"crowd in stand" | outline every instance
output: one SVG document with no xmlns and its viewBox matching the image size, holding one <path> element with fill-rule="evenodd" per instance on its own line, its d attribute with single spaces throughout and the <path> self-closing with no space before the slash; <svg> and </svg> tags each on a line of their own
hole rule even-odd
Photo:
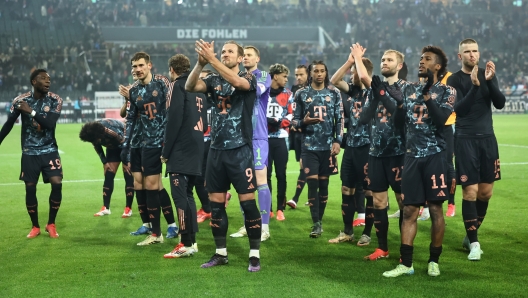
<svg viewBox="0 0 528 298">
<path fill-rule="evenodd" d="M 104 43 L 98 26 L 107 25 L 125 26 L 190 25 L 257 25 L 261 26 L 322 24 L 338 47 L 329 42 L 324 49 L 317 45 L 299 44 L 280 45 L 274 44 L 258 45 L 263 65 L 282 63 L 292 68 L 299 64 L 306 64 L 315 59 L 325 60 L 333 72 L 346 59 L 351 42 L 359 42 L 368 48 L 368 54 L 391 48 L 401 51 L 409 58 L 411 71 L 423 45 L 433 44 L 442 46 L 448 55 L 450 70 L 455 71 L 459 69 L 456 44 L 465 37 L 476 38 L 481 45 L 481 58 L 483 62 L 490 60 L 495 62 L 501 87 L 509 92 L 527 89 L 528 61 L 525 53 L 528 49 L 528 30 L 527 7 L 511 7 L 511 1 L 498 1 L 472 0 L 468 6 L 456 0 L 446 6 L 432 1 L 389 1 L 381 0 L 376 4 L 361 0 L 347 1 L 343 7 L 341 1 L 300 0 L 298 5 L 276 6 L 265 1 L 248 4 L 246 0 L 226 4 L 222 1 L 200 1 L 183 0 L 181 4 L 174 1 L 162 8 L 159 1 L 138 2 L 134 1 L 115 1 L 102 3 L 82 0 L 48 0 L 39 2 L 41 15 L 37 16 L 27 10 L 28 5 L 38 5 L 25 0 L 3 0 L 2 13 L 15 13 L 10 17 L 35 25 L 47 23 L 48 30 L 61 30 L 59 24 L 74 24 L 82 28 L 77 41 L 51 49 L 38 49 L 22 44 L 16 36 L 0 49 L 0 91 L 23 92 L 29 87 L 27 79 L 32 68 L 40 67 L 49 69 L 56 90 L 115 91 L 118 85 L 130 82 L 129 56 L 139 50 L 147 51 L 154 59 L 155 73 L 165 73 L 167 58 L 176 53 L 182 53 L 194 59 L 194 48 L 192 44 L 120 47 Z M 92 58 L 92 51 L 109 50 L 109 59 Z M 221 5 L 231 6 L 221 10 L 226 12 L 218 17 L 217 8 Z M 485 17 L 495 13 L 495 18 Z"/>
</svg>

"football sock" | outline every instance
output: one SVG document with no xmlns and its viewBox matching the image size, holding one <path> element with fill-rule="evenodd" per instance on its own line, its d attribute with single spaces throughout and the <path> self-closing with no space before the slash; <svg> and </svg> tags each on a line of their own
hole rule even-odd
<svg viewBox="0 0 528 298">
<path fill-rule="evenodd" d="M 54 224 L 55 222 L 56 217 L 61 204 L 62 198 L 62 183 L 60 184 L 52 184 L 51 187 L 51 192 L 49 198 L 49 203 L 50 207 L 49 212 L 49 217 L 48 224 Z"/>
<path fill-rule="evenodd" d="M 26 185 L 26 207 L 32 223 L 32 226 L 39 228 L 40 228 L 38 218 L 38 203 L 36 195 L 36 185 Z"/>
<path fill-rule="evenodd" d="M 430 256 L 428 262 L 428 263 L 431 262 L 439 263 L 439 258 L 442 252 L 442 246 L 436 247 L 435 248 L 431 242 L 429 249 L 430 249 Z"/>
<path fill-rule="evenodd" d="M 462 214 L 467 235 L 469 239 L 470 243 L 478 242 L 478 233 L 477 235 L 478 224 L 476 202 L 474 201 L 462 200 Z"/>
<path fill-rule="evenodd" d="M 245 225 L 247 233 L 249 240 L 250 250 L 260 250 L 262 222 L 261 216 L 256 204 L 255 200 L 250 200 L 248 201 L 241 201 L 240 204 L 244 210 L 245 218 Z"/>
<path fill-rule="evenodd" d="M 142 189 L 144 190 L 136 190 L 136 197 L 138 208 L 139 213 L 143 223 L 145 224 L 150 222 L 149 216 L 147 208 L 147 199 L 146 190 Z"/>
<path fill-rule="evenodd" d="M 371 196 L 366 196 L 366 209 L 365 224 L 364 229 L 362 234 L 364 234 L 370 237 L 371 233 L 371 230 L 374 223 L 374 214 L 373 197 Z"/>
<path fill-rule="evenodd" d="M 204 180 L 203 176 L 198 176 L 200 177 L 196 177 L 196 179 L 195 190 L 200 201 L 202 207 L 201 207 L 205 213 L 211 213 L 211 209 L 209 201 L 208 193 L 204 185 Z"/>
<path fill-rule="evenodd" d="M 341 205 L 343 224 L 344 224 L 344 228 L 343 230 L 345 234 L 351 235 L 352 233 L 352 224 L 354 216 L 354 197 L 351 195 L 342 194 L 342 205 Z"/>
<path fill-rule="evenodd" d="M 319 179 L 319 221 L 322 221 L 327 204 L 328 198 L 328 191 L 329 179 Z"/>
<path fill-rule="evenodd" d="M 363 190 L 363 188 L 358 186 L 355 190 L 354 196 L 355 206 L 356 212 L 358 213 L 358 218 L 362 218 L 359 215 L 365 213 L 365 193 Z"/>
<path fill-rule="evenodd" d="M 192 246 L 193 243 L 191 239 L 190 233 L 182 233 L 181 236 L 181 242 L 185 245 L 183 246 L 188 247 Z"/>
<path fill-rule="evenodd" d="M 376 229 L 376 233 L 378 240 L 378 248 L 382 249 L 384 251 L 388 251 L 387 236 L 389 223 L 388 220 L 387 209 L 385 208 L 383 209 L 374 209 L 374 225 Z"/>
<path fill-rule="evenodd" d="M 308 200 L 310 208 L 310 211 L 313 223 L 315 223 L 319 221 L 319 201 L 318 188 L 319 184 L 318 179 L 307 179 L 308 189 Z"/>
<path fill-rule="evenodd" d="M 160 217 L 160 205 L 159 190 L 146 190 L 147 204 L 148 215 L 152 226 L 152 234 L 158 237 L 161 236 Z"/>
<path fill-rule="evenodd" d="M 476 228 L 480 228 L 487 212 L 489 201 L 482 201 L 478 199 L 476 201 L 476 207 L 478 223 L 478 227 Z"/>
<path fill-rule="evenodd" d="M 401 244 L 400 248 L 401 264 L 403 264 L 405 266 L 410 267 L 412 266 L 413 256 L 413 251 L 414 247 L 409 245 Z"/>
<path fill-rule="evenodd" d="M 399 228 L 401 234 L 401 229 L 403 222 L 404 215 L 404 211 L 403 209 L 399 209 L 400 215 L 398 219 L 399 219 Z"/>
<path fill-rule="evenodd" d="M 211 211 L 211 219 L 210 224 L 215 243 L 218 254 L 218 249 L 226 249 L 226 239 L 228 227 L 228 219 L 225 207 L 225 203 L 219 203 L 210 201 Z M 226 251 L 223 255 L 227 255 Z"/>
<path fill-rule="evenodd" d="M 295 194 L 293 198 L 292 199 L 297 203 L 299 200 L 300 195 L 302 192 L 306 182 L 306 174 L 305 174 L 303 169 L 300 169 L 300 173 L 297 180 L 297 184 Z"/>
<path fill-rule="evenodd" d="M 131 208 L 132 206 L 134 195 L 134 189 L 133 184 L 134 180 L 132 175 L 131 175 L 126 172 L 124 172 L 125 184 L 126 203 L 126 207 Z"/>
<path fill-rule="evenodd" d="M 116 174 L 112 172 L 107 170 L 105 174 L 105 177 L 103 185 L 103 198 L 104 206 L 108 209 L 110 209 L 110 202 L 111 198 L 114 188 L 114 179 Z"/>
<path fill-rule="evenodd" d="M 264 224 L 269 224 L 270 220 L 271 196 L 270 189 L 268 188 L 268 184 L 262 184 L 264 185 L 257 186 L 258 196 L 258 202 L 263 225 Z"/>
<path fill-rule="evenodd" d="M 168 225 L 169 224 L 175 223 L 175 221 L 171 199 L 168 193 L 165 188 L 159 191 L 159 199 L 163 214 Z"/>
</svg>

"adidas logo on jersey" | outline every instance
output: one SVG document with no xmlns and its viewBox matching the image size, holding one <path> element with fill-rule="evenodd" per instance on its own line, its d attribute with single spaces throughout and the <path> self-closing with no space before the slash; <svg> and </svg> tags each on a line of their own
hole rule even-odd
<svg viewBox="0 0 528 298">
<path fill-rule="evenodd" d="M 446 196 L 443 190 L 439 190 L 441 191 L 437 194 L 437 196 L 441 196 L 445 197 Z"/>
</svg>

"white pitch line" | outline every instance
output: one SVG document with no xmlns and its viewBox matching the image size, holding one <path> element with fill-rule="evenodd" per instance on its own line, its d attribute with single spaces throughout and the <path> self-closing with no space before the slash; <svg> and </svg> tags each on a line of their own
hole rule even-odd
<svg viewBox="0 0 528 298">
<path fill-rule="evenodd" d="M 522 148 L 528 148 L 528 146 L 522 145 L 506 144 L 499 144 L 499 146 L 511 147 Z"/>
</svg>

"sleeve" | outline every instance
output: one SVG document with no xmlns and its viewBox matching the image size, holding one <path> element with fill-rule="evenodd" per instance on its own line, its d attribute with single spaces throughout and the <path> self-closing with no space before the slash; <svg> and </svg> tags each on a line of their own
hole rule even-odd
<svg viewBox="0 0 528 298">
<path fill-rule="evenodd" d="M 305 125 L 303 124 L 304 114 L 304 105 L 301 96 L 301 92 L 297 91 L 294 96 L 294 102 L 295 108 L 293 117 L 292 126 L 296 129 L 302 129 Z"/>
<path fill-rule="evenodd" d="M 107 163 L 107 160 L 105 156 L 104 151 L 101 145 L 99 145 L 93 144 L 95 150 L 98 155 L 99 156 L 102 163 L 105 164 Z"/>
<path fill-rule="evenodd" d="M 263 72 L 261 73 L 266 75 L 266 79 L 264 80 L 260 78 L 258 79 L 257 88 L 257 97 L 258 97 L 265 93 L 267 89 L 268 90 L 269 90 L 271 86 L 271 79 L 270 75 L 265 72 Z"/>
<path fill-rule="evenodd" d="M 37 112 L 35 116 L 33 118 L 45 129 L 54 130 L 57 122 L 60 117 L 61 112 L 62 108 L 62 100 L 59 96 L 54 94 L 52 96 L 54 100 L 51 107 L 49 112 L 45 112 L 44 116 Z"/>
<path fill-rule="evenodd" d="M 244 77 L 247 81 L 248 79 L 248 81 L 250 85 L 250 90 L 249 88 L 248 92 L 257 90 L 257 82 L 256 78 L 252 73 L 248 72 L 244 75 Z"/>
<path fill-rule="evenodd" d="M 500 109 L 504 108 L 506 99 L 503 93 L 499 90 L 498 80 L 496 76 L 494 76 L 491 80 L 487 80 L 487 85 L 490 91 L 490 96 L 493 104 L 495 108 Z"/>
<path fill-rule="evenodd" d="M 285 116 L 283 118 L 281 124 L 281 128 L 286 128 L 290 126 L 291 122 L 293 119 L 293 107 L 292 109 L 293 104 L 293 100 L 291 96 L 291 95 L 290 91 L 288 94 L 288 98 L 289 98 L 287 103 Z"/>
<path fill-rule="evenodd" d="M 336 97 L 337 101 L 336 108 L 334 111 L 335 115 L 334 116 L 336 122 L 335 123 L 335 139 L 332 141 L 341 145 L 343 139 L 344 123 L 344 118 L 343 105 L 340 91 L 336 91 Z"/>
<path fill-rule="evenodd" d="M 464 97 L 461 91 L 460 81 L 456 79 L 455 75 L 451 75 L 447 81 L 448 85 L 455 89 L 456 96 L 457 96 L 455 105 L 454 110 L 458 116 L 464 117 L 470 110 L 476 99 L 476 95 L 479 89 L 479 86 L 472 85 L 468 93 Z"/>
<path fill-rule="evenodd" d="M 454 88 L 448 87 L 445 91 L 441 99 L 438 100 L 438 101 L 431 99 L 425 102 L 429 113 L 434 123 L 438 127 L 444 127 L 445 123 L 453 111 L 453 101 L 456 96 L 456 92 Z"/>
<path fill-rule="evenodd" d="M 214 93 L 214 79 L 216 77 L 211 74 L 202 79 L 206 85 L 207 90 L 205 96 L 206 94 L 207 101 L 210 107 L 214 105 L 215 104 L 213 101 L 213 96 L 208 96 L 207 93 L 210 94 Z"/>
<path fill-rule="evenodd" d="M 379 100 L 375 99 L 372 95 L 372 91 L 371 93 L 370 91 L 367 97 L 363 108 L 360 114 L 360 116 L 359 121 L 364 125 L 369 123 L 374 117 L 377 108 L 379 103 Z"/>
<path fill-rule="evenodd" d="M 396 128 L 403 128 L 405 123 L 406 106 L 405 104 L 400 108 L 396 108 L 393 115 L 394 120 L 394 124 Z"/>
<path fill-rule="evenodd" d="M 162 149 L 162 156 L 167 159 L 170 159 L 170 155 L 178 137 L 178 133 L 183 123 L 183 119 L 186 93 L 180 86 L 175 84 L 173 88 L 170 103 L 170 105 L 167 110 L 167 124 L 165 130 L 165 143 Z"/>
<path fill-rule="evenodd" d="M 17 101 L 16 98 L 12 103 L 10 108 L 10 112 L 6 121 L 2 127 L 0 131 L 0 145 L 8 134 L 9 134 L 13 127 L 16 121 L 20 114 L 19 110 L 15 108 L 15 105 Z"/>
<path fill-rule="evenodd" d="M 137 119 L 136 118 L 137 111 L 137 107 L 134 102 L 128 101 L 130 102 L 130 104 L 127 111 L 126 122 L 125 126 L 124 137 L 125 138 L 122 146 L 121 159 L 128 162 L 129 161 L 128 157 L 129 155 L 128 153 L 130 149 L 130 143 L 133 131 L 136 124 Z"/>
<path fill-rule="evenodd" d="M 349 123 L 350 116 L 351 104 L 352 101 L 349 101 L 348 98 L 353 97 L 349 94 L 352 92 L 350 92 L 346 93 L 341 93 L 342 104 L 343 106 L 343 111 L 344 123 L 345 127 L 348 127 Z M 351 87 L 349 83 L 349 91 L 350 91 L 350 88 L 354 88 L 353 87 L 352 85 Z"/>
</svg>

